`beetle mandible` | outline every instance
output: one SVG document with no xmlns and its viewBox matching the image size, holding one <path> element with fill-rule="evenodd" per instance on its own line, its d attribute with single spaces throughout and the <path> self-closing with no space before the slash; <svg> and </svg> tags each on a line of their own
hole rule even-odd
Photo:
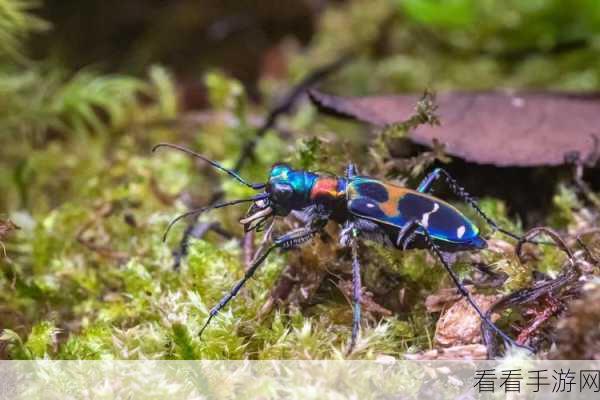
<svg viewBox="0 0 600 400">
<path fill-rule="evenodd" d="M 169 143 L 159 143 L 153 150 L 163 147 L 173 148 L 201 159 L 245 185 L 261 193 L 249 198 L 227 201 L 187 212 L 173 219 L 168 226 L 164 238 L 175 223 L 185 217 L 202 213 L 209 210 L 247 202 L 253 203 L 245 217 L 240 220 L 246 232 L 261 229 L 275 217 L 285 217 L 293 211 L 300 211 L 305 217 L 306 225 L 273 239 L 271 245 L 256 256 L 240 281 L 210 310 L 209 316 L 199 333 L 200 337 L 211 321 L 228 302 L 232 300 L 274 249 L 289 249 L 302 245 L 322 231 L 328 221 L 332 220 L 341 225 L 340 245 L 351 248 L 353 288 L 353 321 L 349 352 L 355 346 L 360 328 L 361 314 L 361 267 L 358 255 L 358 240 L 368 239 L 402 250 L 421 248 L 427 249 L 437 257 L 447 271 L 460 293 L 474 309 L 484 323 L 508 345 L 531 349 L 517 343 L 499 328 L 486 316 L 460 281 L 443 254 L 467 250 L 477 250 L 486 248 L 487 244 L 476 225 L 455 207 L 429 193 L 434 183 L 442 178 L 453 192 L 475 210 L 492 228 L 516 239 L 520 237 L 500 227 L 483 212 L 473 197 L 468 193 L 444 170 L 439 168 L 430 173 L 415 190 L 395 185 L 375 178 L 359 175 L 353 163 L 347 166 L 345 176 L 335 176 L 294 169 L 285 163 L 275 164 L 271 169 L 266 183 L 251 183 L 242 178 L 238 173 L 189 149 Z"/>
</svg>

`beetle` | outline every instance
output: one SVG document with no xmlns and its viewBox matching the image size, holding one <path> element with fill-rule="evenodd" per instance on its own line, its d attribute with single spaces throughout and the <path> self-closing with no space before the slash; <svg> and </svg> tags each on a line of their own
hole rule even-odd
<svg viewBox="0 0 600 400">
<path fill-rule="evenodd" d="M 277 248 L 285 250 L 300 246 L 319 234 L 331 219 L 342 227 L 339 240 L 341 245 L 351 248 L 353 289 L 353 320 L 349 351 L 355 346 L 360 328 L 361 316 L 361 266 L 358 254 L 358 240 L 371 240 L 402 250 L 419 248 L 428 250 L 437 257 L 447 271 L 458 290 L 487 326 L 504 340 L 504 345 L 531 348 L 517 343 L 493 323 L 483 312 L 452 269 L 444 254 L 470 250 L 480 250 L 487 247 L 487 242 L 481 235 L 479 228 L 459 210 L 447 202 L 430 194 L 433 184 L 439 180 L 444 180 L 451 190 L 477 212 L 492 228 L 516 239 L 520 237 L 500 227 L 482 211 L 475 199 L 468 193 L 443 169 L 437 168 L 424 179 L 415 190 L 400 186 L 371 177 L 359 175 L 354 164 L 349 164 L 343 177 L 295 169 L 284 163 L 275 164 L 271 169 L 266 183 L 249 183 L 236 172 L 185 147 L 168 143 L 159 143 L 153 150 L 163 147 L 175 149 L 201 159 L 243 184 L 259 192 L 250 198 L 227 201 L 187 212 L 173 219 L 167 227 L 163 240 L 175 223 L 185 217 L 210 210 L 248 202 L 252 204 L 246 215 L 240 221 L 246 231 L 261 230 L 276 217 L 284 217 L 293 212 L 300 212 L 304 217 L 305 225 L 273 239 L 271 244 L 257 255 L 241 280 L 210 310 L 207 320 L 199 332 L 200 337 L 212 320 L 238 293 L 272 251 Z"/>
</svg>

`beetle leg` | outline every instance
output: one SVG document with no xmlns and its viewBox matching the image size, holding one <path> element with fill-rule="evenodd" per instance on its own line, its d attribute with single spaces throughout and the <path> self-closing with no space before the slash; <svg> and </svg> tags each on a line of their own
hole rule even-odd
<svg viewBox="0 0 600 400">
<path fill-rule="evenodd" d="M 294 230 L 273 240 L 273 244 L 262 253 L 255 258 L 252 264 L 246 271 L 243 278 L 233 287 L 231 291 L 221 298 L 221 300 L 210 310 L 208 318 L 204 325 L 199 332 L 199 337 L 201 337 L 204 331 L 208 326 L 212 319 L 226 306 L 228 302 L 234 298 L 245 284 L 254 274 L 258 268 L 265 260 L 272 250 L 278 248 L 289 249 L 309 241 L 321 228 L 310 227 Z"/>
<path fill-rule="evenodd" d="M 429 249 L 440 261 L 449 274 L 455 285 L 461 294 L 474 309 L 484 323 L 489 326 L 491 330 L 497 333 L 507 345 L 519 347 L 534 352 L 534 350 L 527 346 L 518 344 L 511 338 L 494 324 L 482 311 L 472 297 L 468 290 L 463 286 L 458 277 L 445 259 L 440 249 L 430 235 L 427 229 L 418 221 L 413 220 L 407 226 L 415 226 L 422 228 L 422 233 L 426 244 Z M 407 228 L 407 232 L 414 232 L 414 228 Z M 405 248 L 409 243 L 403 241 Z"/>
<path fill-rule="evenodd" d="M 399 231 L 398 236 L 396 242 L 396 247 L 402 250 L 406 250 L 414 238 L 416 234 L 416 230 L 420 227 L 420 224 L 414 223 L 408 223 Z"/>
<path fill-rule="evenodd" d="M 278 237 L 273 240 L 275 246 L 284 249 L 290 249 L 298 246 L 305 243 L 314 237 L 321 229 L 320 227 L 304 227 L 288 232 L 288 233 Z"/>
<path fill-rule="evenodd" d="M 494 230 L 500 231 L 500 232 L 517 240 L 521 240 L 521 237 L 498 226 L 498 224 L 485 214 L 473 196 L 471 195 L 462 187 L 458 183 L 448 172 L 441 168 L 437 168 L 427 176 L 418 186 L 417 191 L 424 193 L 429 192 L 434 182 L 438 180 L 440 177 L 443 178 L 453 193 L 475 210 L 486 222 Z"/>
<path fill-rule="evenodd" d="M 433 184 L 440 177 L 442 169 L 440 168 L 436 168 L 436 169 L 427 175 L 420 183 L 417 189 L 415 189 L 419 192 L 423 193 L 427 193 L 430 191 Z"/>
<path fill-rule="evenodd" d="M 352 233 L 352 238 L 350 244 L 352 256 L 352 272 L 353 294 L 353 320 L 351 338 L 347 354 L 350 354 L 353 350 L 356 344 L 360 330 L 361 318 L 361 300 L 362 294 L 361 271 L 360 261 L 358 253 L 358 241 L 357 239 L 358 233 L 355 229 Z"/>
<path fill-rule="evenodd" d="M 347 166 L 346 171 L 346 178 L 350 179 L 358 175 L 357 169 L 355 164 L 351 163 Z"/>
</svg>

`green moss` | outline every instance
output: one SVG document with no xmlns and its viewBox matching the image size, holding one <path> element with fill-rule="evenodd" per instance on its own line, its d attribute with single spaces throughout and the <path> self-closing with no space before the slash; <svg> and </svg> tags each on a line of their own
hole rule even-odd
<svg viewBox="0 0 600 400">
<path fill-rule="evenodd" d="M 574 191 L 563 184 L 560 184 L 557 189 L 557 193 L 553 196 L 553 204 L 554 208 L 549 220 L 549 223 L 554 227 L 560 229 L 565 229 L 575 222 L 575 218 L 574 211 L 582 207 L 581 203 Z"/>
<path fill-rule="evenodd" d="M 43 20 L 34 15 L 34 9 L 39 6 L 39 2 L 35 1 L 26 1 L 2 0 L 0 3 L 0 36 L 2 39 L 0 42 L 0 59 L 7 58 L 20 61 L 25 61 L 23 45 L 23 39 L 33 33 L 43 31 L 49 29 L 49 24 Z"/>
</svg>

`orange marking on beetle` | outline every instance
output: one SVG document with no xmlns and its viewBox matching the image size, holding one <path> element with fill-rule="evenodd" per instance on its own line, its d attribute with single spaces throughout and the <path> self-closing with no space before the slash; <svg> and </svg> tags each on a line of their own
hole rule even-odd
<svg viewBox="0 0 600 400">
<path fill-rule="evenodd" d="M 334 197 L 338 197 L 342 194 L 338 190 L 338 182 L 336 178 L 320 177 L 315 183 L 311 191 L 310 198 L 314 200 L 315 198 L 323 196 Z"/>
<path fill-rule="evenodd" d="M 388 194 L 388 200 L 384 202 L 379 203 L 380 208 L 386 215 L 391 217 L 399 215 L 398 204 L 400 199 L 410 190 L 405 188 L 393 185 L 387 184 L 382 184 L 385 188 Z"/>
</svg>

